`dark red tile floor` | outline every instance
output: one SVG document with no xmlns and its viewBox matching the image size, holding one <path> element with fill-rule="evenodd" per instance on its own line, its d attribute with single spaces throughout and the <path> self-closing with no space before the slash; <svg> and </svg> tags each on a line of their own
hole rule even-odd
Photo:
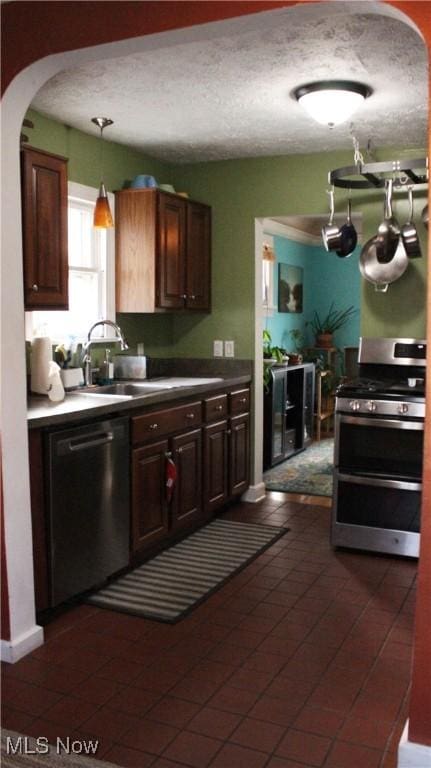
<svg viewBox="0 0 431 768">
<path fill-rule="evenodd" d="M 171 626 L 82 605 L 71 609 L 46 627 L 46 644 L 14 665 L 3 665 L 3 726 L 31 736 L 92 738 L 100 740 L 97 756 L 122 766 L 147 768 L 396 768 L 396 748 L 407 714 L 416 566 L 414 561 L 330 549 L 329 540 L 329 499 L 272 493 L 259 505 L 239 504 L 225 515 L 230 518 L 288 526 L 290 531 L 179 624 Z"/>
</svg>

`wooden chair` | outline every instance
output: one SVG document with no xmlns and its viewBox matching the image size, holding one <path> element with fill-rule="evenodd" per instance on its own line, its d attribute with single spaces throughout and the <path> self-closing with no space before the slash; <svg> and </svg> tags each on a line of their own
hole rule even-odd
<svg viewBox="0 0 431 768">
<path fill-rule="evenodd" d="M 331 425 L 331 420 L 334 413 L 334 399 L 331 393 L 323 397 L 322 396 L 322 380 L 332 372 L 328 370 L 316 371 L 316 398 L 315 400 L 316 410 L 314 415 L 315 419 L 315 429 L 316 439 L 319 443 L 321 439 L 321 433 L 322 423 L 325 423 L 325 431 L 329 433 Z"/>
</svg>

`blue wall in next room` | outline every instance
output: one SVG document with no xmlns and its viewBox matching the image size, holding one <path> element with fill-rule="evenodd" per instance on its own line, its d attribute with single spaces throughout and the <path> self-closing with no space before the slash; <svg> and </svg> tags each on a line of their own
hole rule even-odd
<svg viewBox="0 0 431 768">
<path fill-rule="evenodd" d="M 295 345 L 288 331 L 298 328 L 303 332 L 307 345 L 312 345 L 314 341 L 312 330 L 306 325 L 312 318 L 315 310 L 322 316 L 326 315 L 333 301 L 337 309 L 344 309 L 352 305 L 358 310 L 348 324 L 335 333 L 334 342 L 338 348 L 358 345 L 360 330 L 360 275 L 358 266 L 359 248 L 348 258 L 341 259 L 336 254 L 327 252 L 323 246 L 299 243 L 285 237 L 274 235 L 274 250 L 276 258 L 274 265 L 274 291 L 273 302 L 276 309 L 278 305 L 278 268 L 280 263 L 301 267 L 303 271 L 303 313 L 274 312 L 267 314 L 264 310 L 263 327 L 270 331 L 273 345 L 284 347 L 291 351 L 295 351 Z"/>
</svg>

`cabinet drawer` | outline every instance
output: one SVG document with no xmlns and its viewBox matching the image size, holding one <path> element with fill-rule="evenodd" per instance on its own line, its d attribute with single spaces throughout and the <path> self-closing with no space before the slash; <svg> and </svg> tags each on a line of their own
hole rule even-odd
<svg viewBox="0 0 431 768">
<path fill-rule="evenodd" d="M 244 389 L 238 390 L 231 392 L 230 397 L 230 414 L 234 415 L 246 412 L 248 412 L 250 407 L 250 391 L 249 387 Z"/>
<path fill-rule="evenodd" d="M 228 410 L 228 403 L 227 394 L 223 394 L 207 398 L 203 401 L 204 411 L 204 421 L 207 422 L 226 417 Z"/>
<path fill-rule="evenodd" d="M 166 409 L 145 414 L 132 418 L 132 440 L 134 444 L 186 429 L 192 427 L 200 425 L 202 420 L 202 411 L 201 402 L 195 402 L 190 404 Z"/>
</svg>

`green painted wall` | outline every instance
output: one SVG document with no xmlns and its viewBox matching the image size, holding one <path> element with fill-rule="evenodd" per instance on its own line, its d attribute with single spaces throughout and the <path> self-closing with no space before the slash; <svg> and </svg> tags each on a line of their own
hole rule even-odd
<svg viewBox="0 0 431 768">
<path fill-rule="evenodd" d="M 324 153 L 247 159 L 179 166 L 175 167 L 174 182 L 176 187 L 186 189 L 192 196 L 213 206 L 213 315 L 197 321 L 179 317 L 175 324 L 174 338 L 177 354 L 209 354 L 211 338 L 235 339 L 237 357 L 248 357 L 252 355 L 254 328 L 254 252 L 255 218 L 289 215 L 324 214 L 327 210 L 327 176 L 329 170 L 352 164 L 352 152 Z M 406 274 L 384 294 L 374 293 L 374 287 L 362 280 L 361 303 L 361 334 L 373 336 L 425 336 L 426 274 L 426 231 L 418 224 L 424 258 L 410 262 Z M 364 242 L 374 234 L 382 217 L 383 193 L 369 190 L 352 192 L 353 210 L 363 214 Z M 424 150 L 408 150 L 386 149 L 375 153 L 378 159 L 424 156 Z M 336 189 L 336 210 L 346 210 L 346 196 L 343 189 Z M 395 212 L 402 222 L 406 216 L 406 204 L 395 197 Z M 416 221 L 426 201 L 426 191 L 416 194 Z M 343 270 L 343 261 L 338 258 L 338 269 Z"/>
<path fill-rule="evenodd" d="M 212 339 L 234 339 L 237 358 L 250 358 L 253 354 L 255 317 L 254 302 L 255 219 L 283 215 L 324 214 L 327 210 L 327 174 L 330 169 L 352 164 L 352 152 L 324 153 L 246 159 L 175 166 L 163 163 L 121 145 L 106 141 L 104 156 L 104 177 L 109 190 L 120 188 L 138 173 L 152 173 L 160 182 L 173 183 L 177 190 L 187 190 L 191 197 L 211 205 L 213 210 L 212 314 L 180 315 L 120 315 L 119 320 L 128 335 L 131 345 L 144 341 L 148 355 L 212 357 Z M 361 313 L 361 333 L 373 336 L 408 335 L 421 337 L 425 334 L 426 240 L 424 228 L 419 225 L 424 258 L 410 262 L 407 273 L 384 294 L 375 293 L 372 286 L 362 280 Z M 28 114 L 35 124 L 34 130 L 27 129 L 31 145 L 69 157 L 69 179 L 97 187 L 99 179 L 100 147 L 97 138 L 50 120 L 31 110 Z M 353 192 L 353 209 L 363 214 L 364 241 L 373 235 L 382 217 L 382 195 L 373 191 Z M 424 155 L 423 150 L 399 152 L 399 149 L 376 151 L 377 159 Z M 346 202 L 344 190 L 336 190 L 336 210 L 345 210 Z M 405 216 L 407 206 L 396 197 L 395 210 L 401 221 Z M 416 205 L 416 219 L 425 203 L 425 192 L 421 192 Z M 344 267 L 339 259 L 339 270 Z"/>
</svg>

